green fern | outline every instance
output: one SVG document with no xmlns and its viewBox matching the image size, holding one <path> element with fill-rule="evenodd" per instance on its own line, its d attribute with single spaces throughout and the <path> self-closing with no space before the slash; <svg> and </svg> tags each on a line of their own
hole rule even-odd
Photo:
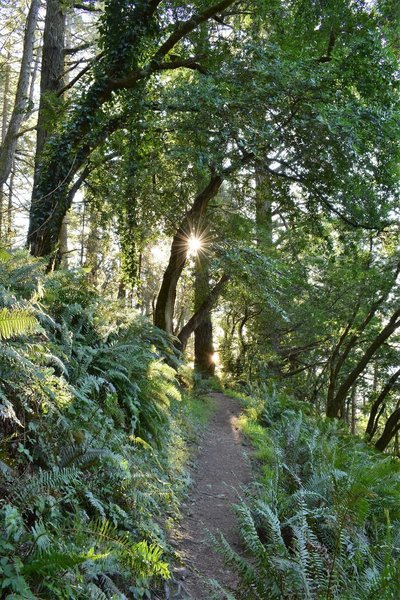
<svg viewBox="0 0 400 600">
<path fill-rule="evenodd" d="M 53 552 L 44 553 L 25 563 L 21 571 L 25 577 L 33 576 L 46 577 L 60 573 L 82 564 L 89 558 L 93 561 L 93 555 L 77 554 L 67 554 L 51 551 Z"/>
<path fill-rule="evenodd" d="M 87 587 L 87 589 L 90 595 L 90 599 L 93 600 L 109 600 L 109 596 L 104 593 L 98 586 L 93 583 L 89 583 Z"/>
<path fill-rule="evenodd" d="M 275 457 L 275 477 L 263 479 L 263 485 L 257 488 L 260 498 L 253 498 L 249 504 L 241 504 L 236 507 L 240 530 L 249 559 L 242 558 L 222 538 L 215 543 L 227 561 L 241 576 L 238 598 L 269 600 L 285 598 L 296 600 L 373 600 L 376 594 L 383 594 L 384 598 L 393 600 L 398 592 L 400 548 L 397 540 L 400 536 L 400 472 L 398 463 L 371 452 L 369 448 L 355 438 L 339 436 L 337 424 L 322 423 L 295 410 L 296 406 L 292 401 L 288 409 L 279 400 L 268 397 L 267 402 L 257 400 L 249 411 L 250 418 L 244 426 L 262 458 L 261 450 L 264 444 L 271 444 Z M 259 428 L 268 412 L 268 430 Z"/>
<path fill-rule="evenodd" d="M 22 253 L 0 263 L 0 303 L 8 309 L 2 311 L 3 320 L 8 322 L 11 312 L 16 318 L 4 333 L 8 343 L 0 344 L 0 423 L 2 438 L 0 481 L 4 502 L 0 507 L 0 579 L 4 564 L 11 575 L 2 589 L 3 594 L 56 599 L 101 598 L 149 597 L 155 581 L 170 576 L 165 556 L 166 540 L 162 525 L 165 515 L 177 510 L 177 491 L 185 485 L 179 449 L 184 444 L 174 412 L 180 399 L 174 370 L 164 364 L 164 356 L 172 352 L 169 338 L 131 311 L 123 311 L 102 300 L 86 284 L 84 274 L 62 272 L 45 275 L 43 264 Z M 27 311 L 36 326 L 28 329 L 21 319 Z M 40 337 L 31 335 L 40 330 Z"/>
<path fill-rule="evenodd" d="M 4 340 L 12 338 L 17 336 L 30 334 L 37 330 L 38 324 L 36 319 L 29 310 L 25 309 L 15 308 L 14 309 L 2 308 L 0 311 L 0 338 Z"/>
</svg>

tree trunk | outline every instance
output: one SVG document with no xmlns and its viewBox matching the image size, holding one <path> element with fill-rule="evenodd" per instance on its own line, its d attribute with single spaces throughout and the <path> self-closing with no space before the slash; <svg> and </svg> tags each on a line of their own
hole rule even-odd
<svg viewBox="0 0 400 600">
<path fill-rule="evenodd" d="M 195 358 L 194 363 L 195 370 L 205 378 L 213 377 L 215 373 L 214 351 L 213 340 L 213 329 L 210 311 L 204 317 L 204 319 L 195 330 L 194 347 Z"/>
<path fill-rule="evenodd" d="M 35 107 L 35 100 L 34 96 L 35 92 L 37 75 L 38 75 L 41 64 L 41 58 L 42 48 L 38 46 L 37 50 L 31 77 L 28 98 L 28 105 L 30 109 L 26 116 L 29 117 L 33 114 Z"/>
<path fill-rule="evenodd" d="M 353 334 L 348 337 L 355 325 L 355 321 L 361 304 L 360 297 L 355 306 L 352 314 L 338 342 L 334 348 L 329 361 L 329 381 L 327 397 L 327 407 L 326 412 L 328 417 L 332 415 L 337 416 L 335 404 L 338 379 L 342 368 L 351 351 L 352 351 L 360 337 L 374 317 L 380 307 L 388 297 L 395 283 L 400 272 L 400 263 L 397 263 L 393 274 L 388 281 L 387 287 L 384 293 L 373 303 L 364 319 Z"/>
<path fill-rule="evenodd" d="M 12 244 L 13 233 L 12 229 L 13 219 L 12 211 L 13 213 L 13 198 L 14 190 L 15 168 L 15 162 L 13 161 L 11 172 L 9 180 L 8 198 L 6 220 L 6 230 L 4 236 L 5 242 L 7 246 Z"/>
<path fill-rule="evenodd" d="M 28 105 L 28 98 L 31 66 L 33 55 L 34 42 L 39 10 L 41 4 L 40 0 L 32 0 L 28 14 L 24 38 L 22 58 L 14 105 L 4 140 L 0 149 L 0 186 L 5 184 L 10 174 L 17 145 L 18 133 L 24 120 Z"/>
<path fill-rule="evenodd" d="M 351 394 L 351 432 L 354 436 L 356 433 L 356 422 L 357 424 L 356 415 L 357 404 L 356 401 L 357 397 L 356 393 L 357 389 L 355 385 L 352 387 Z"/>
<path fill-rule="evenodd" d="M 11 54 L 8 50 L 6 62 L 7 62 L 4 68 L 4 87 L 3 91 L 2 114 L 1 142 L 3 146 L 5 139 L 7 131 L 8 120 L 9 116 L 9 104 L 10 82 L 10 67 L 9 63 L 11 59 Z"/>
<path fill-rule="evenodd" d="M 68 216 L 66 215 L 63 220 L 61 229 L 60 233 L 59 246 L 60 264 L 63 269 L 68 269 L 69 260 L 68 259 L 69 255 L 68 244 Z"/>
<path fill-rule="evenodd" d="M 84 263 L 86 244 L 86 228 L 87 206 L 87 201 L 84 197 L 82 208 L 81 226 L 80 237 L 80 266 L 82 267 Z"/>
<path fill-rule="evenodd" d="M 365 433 L 367 439 L 371 440 L 376 432 L 378 426 L 379 420 L 383 412 L 385 406 L 384 402 L 386 398 L 396 384 L 397 380 L 400 376 L 400 369 L 398 369 L 390 378 L 384 387 L 381 392 L 372 405 L 370 412 L 369 418 Z"/>
<path fill-rule="evenodd" d="M 89 229 L 86 241 L 86 247 L 85 268 L 88 269 L 88 278 L 91 284 L 96 287 L 99 285 L 99 275 L 100 263 L 101 247 L 99 234 L 100 232 L 98 212 L 91 202 L 88 206 L 88 227 Z M 125 298 L 125 288 L 124 291 L 124 295 L 119 299 Z"/>
<path fill-rule="evenodd" d="M 8 52 L 7 57 L 7 63 L 4 69 L 4 78 L 5 78 L 3 91 L 2 114 L 1 145 L 4 144 L 7 131 L 7 127 L 9 115 L 9 104 L 10 82 L 10 67 L 8 63 L 11 58 L 10 52 Z M 6 196 L 4 192 L 4 183 L 0 183 L 0 239 L 3 240 L 2 235 L 3 226 L 5 209 L 5 200 Z"/>
<path fill-rule="evenodd" d="M 123 300 L 125 304 L 126 300 L 126 289 L 125 282 L 122 280 L 120 280 L 118 288 L 117 297 L 118 300 Z"/>
<path fill-rule="evenodd" d="M 349 391 L 356 381 L 359 376 L 364 370 L 376 352 L 400 325 L 400 321 L 397 320 L 400 316 L 400 308 L 393 313 L 393 314 L 387 324 L 375 338 L 356 365 L 340 386 L 336 395 L 331 404 L 327 406 L 327 416 L 333 418 L 343 417 L 345 401 Z"/>
<path fill-rule="evenodd" d="M 196 370 L 204 377 L 212 377 L 215 372 L 213 337 L 213 330 L 210 310 L 194 332 L 194 365 Z M 195 282 L 195 312 L 199 309 L 210 293 L 208 259 L 205 254 L 199 254 L 196 259 Z"/>
<path fill-rule="evenodd" d="M 62 105 L 62 101 L 57 95 L 64 85 L 64 68 L 66 21 L 66 15 L 63 0 L 47 0 L 47 4 L 43 38 L 42 58 L 40 88 L 40 97 L 37 126 L 34 181 L 34 191 L 40 183 L 42 154 L 47 139 L 55 127 L 49 115 L 59 112 L 55 105 Z M 60 261 L 65 263 L 66 258 L 65 249 L 67 242 L 67 227 L 64 217 L 60 223 L 59 240 L 63 247 L 60 251 Z M 39 200 L 32 198 L 32 204 Z"/>
<path fill-rule="evenodd" d="M 385 450 L 391 441 L 400 430 L 400 408 L 398 407 L 390 416 L 387 421 L 383 432 L 381 436 L 374 445 L 378 450 L 383 451 Z"/>
<path fill-rule="evenodd" d="M 210 200 L 214 198 L 222 185 L 223 179 L 222 175 L 213 175 L 208 184 L 196 197 L 191 209 L 187 212 L 178 229 L 173 239 L 171 246 L 169 262 L 165 271 L 158 297 L 154 317 L 154 324 L 169 333 L 173 333 L 173 322 L 177 285 L 185 265 L 187 257 L 187 243 L 192 231 L 197 230 L 206 211 Z"/>
<path fill-rule="evenodd" d="M 41 75 L 40 88 L 40 99 L 38 115 L 35 166 L 35 176 L 34 185 L 38 184 L 38 171 L 42 152 L 47 138 L 52 131 L 54 125 L 49 119 L 49 114 L 54 113 L 56 103 L 61 104 L 56 94 L 64 87 L 64 53 L 66 22 L 65 4 L 64 0 L 47 0 L 47 5 L 44 29 L 43 41 Z"/>
<path fill-rule="evenodd" d="M 207 316 L 218 298 L 227 282 L 228 282 L 231 276 L 224 274 L 211 291 L 209 295 L 196 312 L 182 329 L 178 336 L 177 335 L 180 345 L 180 350 L 184 351 L 191 335 L 199 326 Z"/>
</svg>

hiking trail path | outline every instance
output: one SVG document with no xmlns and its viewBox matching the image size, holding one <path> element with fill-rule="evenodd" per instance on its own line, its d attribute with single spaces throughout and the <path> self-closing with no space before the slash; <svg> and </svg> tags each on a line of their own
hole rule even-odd
<svg viewBox="0 0 400 600">
<path fill-rule="evenodd" d="M 237 520 L 230 506 L 238 501 L 243 494 L 243 489 L 251 480 L 251 466 L 245 450 L 248 446 L 239 431 L 237 422 L 241 411 L 239 402 L 220 393 L 210 393 L 215 402 L 215 409 L 208 423 L 205 435 L 201 437 L 192 473 L 194 485 L 183 507 L 181 523 L 177 531 L 173 533 L 172 543 L 182 561 L 183 566 L 175 568 L 173 575 L 173 583 L 165 587 L 165 600 L 210 600 L 216 596 L 209 583 L 210 578 L 216 580 L 225 588 L 234 593 L 238 583 L 238 578 L 224 563 L 223 559 L 215 550 L 209 537 L 209 532 L 218 538 L 219 532 L 223 534 L 232 547 L 240 553 L 242 545 L 238 530 Z"/>
</svg>

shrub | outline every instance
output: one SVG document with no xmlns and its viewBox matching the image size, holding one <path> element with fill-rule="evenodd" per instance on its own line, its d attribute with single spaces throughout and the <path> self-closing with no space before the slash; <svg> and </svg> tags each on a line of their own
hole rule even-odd
<svg viewBox="0 0 400 600">
<path fill-rule="evenodd" d="M 173 414 L 180 399 L 173 368 L 165 363 L 174 359 L 173 347 L 168 337 L 131 311 L 103 302 L 86 283 L 83 273 L 60 272 L 46 276 L 41 263 L 20 254 L 3 257 L 0 263 L 0 294 L 4 322 L 1 337 L 9 339 L 0 343 L 0 498 L 0 596 L 7 598 L 102 598 L 148 597 L 151 584 L 170 575 L 163 555 L 166 549 L 165 533 L 158 522 L 177 504 L 175 497 L 183 467 L 174 461 L 171 448 L 179 446 L 179 434 Z"/>
<path fill-rule="evenodd" d="M 256 454 L 262 465 L 262 483 L 249 501 L 235 506 L 248 558 L 241 557 L 222 537 L 216 543 L 226 560 L 241 576 L 241 586 L 237 597 L 249 599 L 317 599 L 364 600 L 379 597 L 389 600 L 397 597 L 400 578 L 400 465 L 398 460 L 376 453 L 356 437 L 348 435 L 339 424 L 304 414 L 303 403 L 265 393 L 253 401 L 240 425 L 258 450 Z"/>
</svg>

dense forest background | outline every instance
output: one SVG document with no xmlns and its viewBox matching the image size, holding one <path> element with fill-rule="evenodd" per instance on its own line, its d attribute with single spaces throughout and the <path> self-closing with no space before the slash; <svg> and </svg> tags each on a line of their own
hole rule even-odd
<svg viewBox="0 0 400 600">
<path fill-rule="evenodd" d="M 400 4 L 395 0 L 197 0 L 185 3 L 172 0 L 41 0 L 1 2 L 0 61 L 1 144 L 0 149 L 0 391 L 2 554 L 3 589 L 9 598 L 149 598 L 152 581 L 168 577 L 168 567 L 160 555 L 168 548 L 156 515 L 177 504 L 184 482 L 184 432 L 192 427 L 177 405 L 189 388 L 218 376 L 219 380 L 258 399 L 252 409 L 253 428 L 275 426 L 274 445 L 283 434 L 276 423 L 299 423 L 289 410 L 302 410 L 307 417 L 300 447 L 307 450 L 309 492 L 319 485 L 311 445 L 312 417 L 325 429 L 320 442 L 333 463 L 328 467 L 344 487 L 345 451 L 333 449 L 333 440 L 345 439 L 346 452 L 354 453 L 354 486 L 369 464 L 374 478 L 398 487 L 398 458 L 400 454 L 399 151 L 399 108 Z M 395 531 L 397 487 L 373 491 L 374 498 L 386 497 L 385 512 L 371 516 L 352 487 L 345 506 L 361 504 L 353 525 L 357 541 L 343 532 L 350 516 L 340 505 L 329 523 L 339 533 L 325 555 L 303 521 L 304 552 L 310 552 L 316 584 L 306 588 L 308 568 L 284 591 L 279 576 L 271 588 L 254 591 L 254 598 L 368 598 L 386 589 L 386 598 L 395 598 L 395 554 L 388 550 L 382 563 L 371 556 Z M 369 564 L 370 588 L 345 588 L 338 575 L 340 568 L 356 578 L 345 565 L 362 557 Z M 275 557 L 287 542 L 276 538 L 280 525 L 258 507 L 255 520 L 268 517 Z M 245 531 L 249 531 L 253 516 L 242 511 Z M 269 495 L 295 493 L 284 485 Z M 242 591 L 247 599 L 259 576 Z M 253 539 L 249 550 L 262 562 Z M 348 561 L 337 558 L 342 542 Z M 307 559 L 298 545 L 298 564 Z M 233 565 L 239 561 L 223 547 Z M 173 487 L 165 494 L 160 481 Z M 133 569 L 136 583 L 128 586 Z M 317 523 L 323 511 L 311 517 Z"/>
</svg>

